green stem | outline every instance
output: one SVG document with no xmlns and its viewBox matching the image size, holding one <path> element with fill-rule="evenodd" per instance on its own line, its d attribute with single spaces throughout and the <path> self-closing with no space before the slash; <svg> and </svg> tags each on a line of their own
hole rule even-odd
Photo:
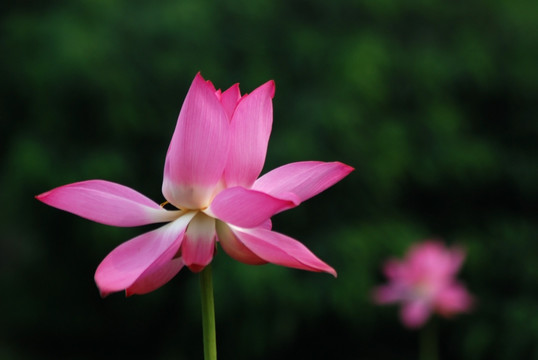
<svg viewBox="0 0 538 360">
<path fill-rule="evenodd" d="M 204 268 L 200 274 L 201 301 L 202 309 L 203 337 L 204 351 L 204 360 L 217 360 L 216 342 L 215 319 L 214 303 L 212 278 L 211 265 L 209 265 Z"/>
<path fill-rule="evenodd" d="M 421 331 L 420 338 L 421 345 L 420 358 L 422 360 L 439 360 L 438 351 L 438 347 L 436 325 L 433 318 L 429 323 L 424 326 Z"/>
</svg>

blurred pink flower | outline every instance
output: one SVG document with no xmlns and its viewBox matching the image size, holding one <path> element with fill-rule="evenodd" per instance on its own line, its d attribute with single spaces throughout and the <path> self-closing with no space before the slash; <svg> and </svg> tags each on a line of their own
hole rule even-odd
<svg viewBox="0 0 538 360">
<path fill-rule="evenodd" d="M 270 217 L 275 214 L 294 207 L 331 186 L 349 174 L 354 169 L 342 163 L 309 161 L 286 164 L 258 178 L 264 164 L 272 122 L 272 99 L 274 95 L 274 81 L 269 81 L 248 94 L 241 96 L 238 83 L 223 92 L 197 74 L 184 101 L 166 157 L 162 193 L 167 201 L 178 209 L 167 210 L 143 195 L 123 185 L 102 180 L 90 180 L 62 186 L 37 196 L 39 200 L 49 205 L 103 224 L 128 227 L 163 222 L 167 224 L 155 230 L 145 233 L 118 246 L 101 262 L 96 271 L 95 280 L 102 296 L 125 289 L 127 295 L 148 293 L 165 284 L 185 265 L 195 272 L 200 271 L 211 262 L 218 240 L 225 252 L 238 261 L 249 264 L 270 263 L 312 271 L 324 271 L 336 276 L 334 269 L 319 259 L 299 242 L 285 235 L 272 231 Z"/>
<path fill-rule="evenodd" d="M 428 319 L 431 313 L 435 312 L 445 317 L 449 317 L 456 313 L 468 311 L 472 304 L 472 298 L 462 284 L 456 281 L 455 276 L 461 266 L 465 256 L 464 251 L 458 248 L 451 249 L 445 248 L 441 242 L 433 241 L 426 242 L 412 246 L 403 261 L 391 259 L 384 264 L 384 272 L 389 280 L 389 284 L 375 288 L 373 293 L 374 301 L 379 304 L 402 302 L 401 319 L 406 327 L 415 328 L 422 326 Z"/>
</svg>

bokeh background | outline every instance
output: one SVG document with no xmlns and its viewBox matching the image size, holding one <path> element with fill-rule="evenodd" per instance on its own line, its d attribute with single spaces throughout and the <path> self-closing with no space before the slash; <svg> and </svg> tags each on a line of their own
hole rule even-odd
<svg viewBox="0 0 538 360">
<path fill-rule="evenodd" d="M 160 203 L 163 162 L 181 104 L 197 71 L 223 89 L 237 82 L 248 92 L 269 79 L 276 80 L 273 130 L 264 171 L 296 160 L 341 160 L 357 170 L 330 190 L 274 218 L 274 229 L 299 239 L 338 271 L 339 278 L 269 265 L 257 267 L 237 263 L 219 251 L 213 263 L 220 359 L 416 359 L 419 334 L 400 325 L 397 307 L 373 305 L 369 297 L 372 287 L 385 281 L 380 269 L 384 258 L 402 255 L 411 243 L 433 237 L 466 247 L 468 256 L 459 276 L 478 300 L 473 313 L 437 322 L 442 359 L 538 359 L 538 276 L 537 173 L 538 2 L 525 0 L 289 1 L 259 0 L 221 1 L 198 0 L 160 1 L 55 1 L 3 2 L 0 6 L 0 288 L 0 359 L 202 359 L 198 276 L 185 270 L 164 287 L 148 295 L 126 298 L 120 293 L 101 299 L 92 279 L 95 268 L 111 249 L 148 228 L 115 228 L 97 224 L 45 206 L 34 199 L 34 195 L 73 181 L 100 178 L 128 185 Z"/>
</svg>

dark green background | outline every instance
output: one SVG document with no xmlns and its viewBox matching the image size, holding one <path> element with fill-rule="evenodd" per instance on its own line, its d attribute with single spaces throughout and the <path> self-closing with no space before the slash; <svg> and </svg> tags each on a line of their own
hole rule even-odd
<svg viewBox="0 0 538 360">
<path fill-rule="evenodd" d="M 34 199 L 34 195 L 71 182 L 98 177 L 128 185 L 160 203 L 163 162 L 181 104 L 194 75 L 199 71 L 222 89 L 240 81 L 242 90 L 249 92 L 268 79 L 275 79 L 274 123 L 265 170 L 298 160 L 341 160 L 357 170 L 333 188 L 294 209 L 274 217 L 274 228 L 300 240 L 339 272 L 339 278 L 269 265 L 257 267 L 237 263 L 220 251 L 213 262 L 220 359 L 415 359 L 418 351 L 418 332 L 406 330 L 397 319 L 397 307 L 375 307 L 368 298 L 372 287 L 384 281 L 380 269 L 384 258 L 402 255 L 410 243 L 435 236 L 466 247 L 468 255 L 460 276 L 478 300 L 473 313 L 437 322 L 442 359 L 538 359 L 538 262 L 537 187 L 538 2 L 525 0 L 289 1 L 261 0 L 223 1 L 85 1 L 4 1 L 0 7 L 0 191 L 2 211 L 0 233 L 0 359 L 202 359 L 198 276 L 185 270 L 160 290 L 145 296 L 100 298 L 93 282 L 94 269 L 113 247 L 149 228 L 115 228 L 97 224 L 45 206 Z"/>
</svg>

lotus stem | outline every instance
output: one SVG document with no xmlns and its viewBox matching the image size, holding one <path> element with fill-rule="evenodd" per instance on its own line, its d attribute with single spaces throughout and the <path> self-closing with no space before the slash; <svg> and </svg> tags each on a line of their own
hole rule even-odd
<svg viewBox="0 0 538 360">
<path fill-rule="evenodd" d="M 204 268 L 200 274 L 201 303 L 202 307 L 203 340 L 204 348 L 204 360 L 217 360 L 216 339 L 215 318 L 214 303 L 212 277 L 211 265 L 209 265 Z"/>
</svg>

